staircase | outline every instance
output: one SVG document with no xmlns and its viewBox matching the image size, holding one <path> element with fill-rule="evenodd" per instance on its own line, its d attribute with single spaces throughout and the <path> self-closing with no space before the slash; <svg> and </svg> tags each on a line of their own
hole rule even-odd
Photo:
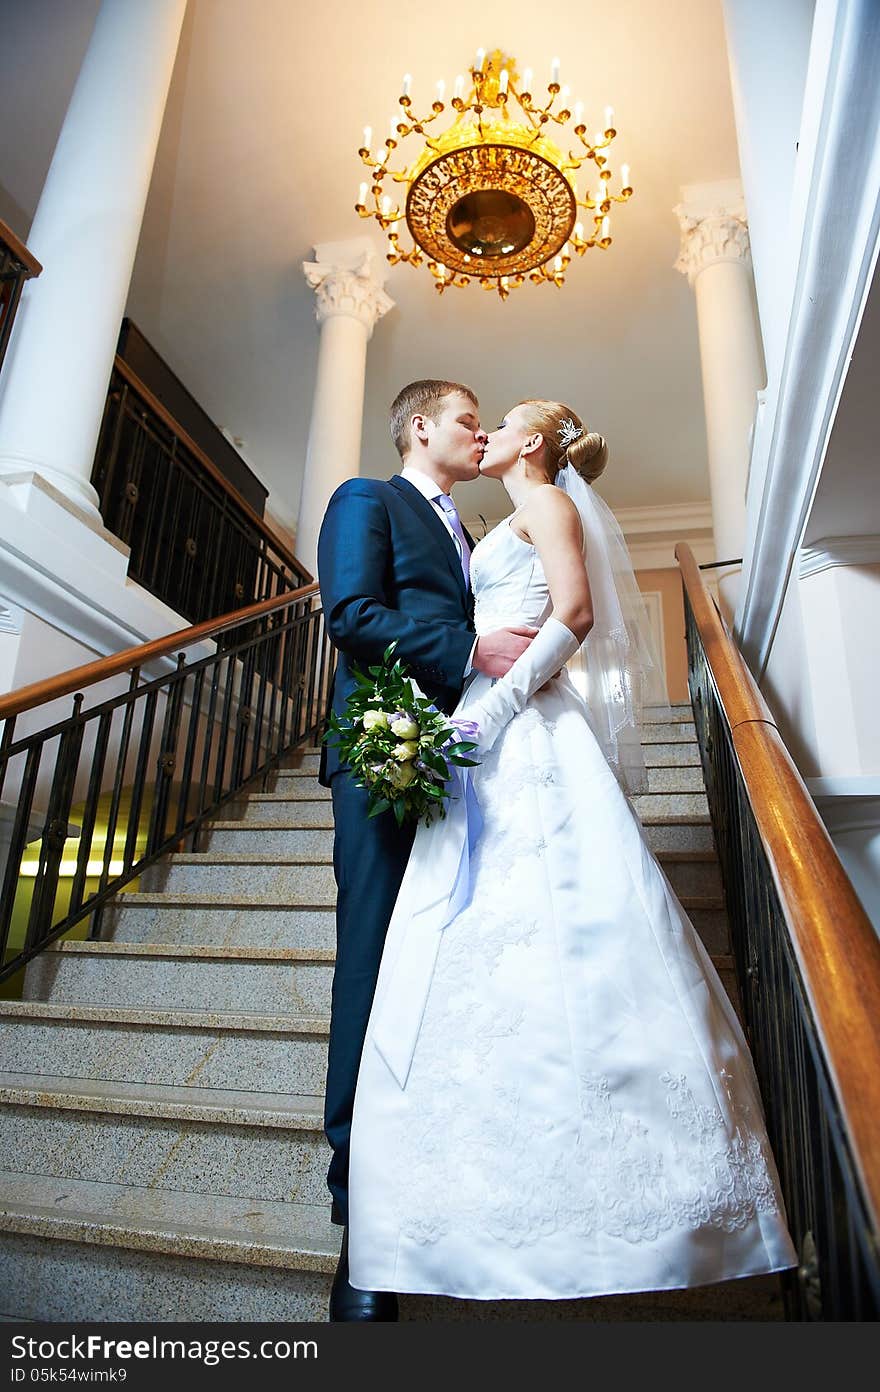
<svg viewBox="0 0 880 1392">
<path fill-rule="evenodd" d="M 317 751 L 298 751 L 275 778 L 272 792 L 250 794 L 212 825 L 203 853 L 173 855 L 143 874 L 137 893 L 122 894 L 104 918 L 104 941 L 67 941 L 39 955 L 27 970 L 24 1001 L 0 1001 L 0 1271 L 3 1281 L 0 1316 L 40 1320 L 324 1321 L 341 1231 L 330 1223 L 322 1113 L 334 937 L 331 804 L 317 780 Z M 652 708 L 643 740 L 651 790 L 634 801 L 652 846 L 734 998 L 735 990 L 724 904 L 690 705 Z M 480 1302 L 403 1295 L 401 1319 L 746 1320 L 783 1319 L 780 1279 L 763 1276 L 690 1290 L 548 1302 Z"/>
</svg>

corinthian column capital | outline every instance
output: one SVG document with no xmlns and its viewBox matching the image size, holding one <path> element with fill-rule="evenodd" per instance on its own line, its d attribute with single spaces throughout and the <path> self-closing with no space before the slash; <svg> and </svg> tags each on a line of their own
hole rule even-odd
<svg viewBox="0 0 880 1392">
<path fill-rule="evenodd" d="M 368 338 L 377 321 L 395 305 L 383 288 L 385 269 L 371 242 L 364 237 L 347 242 L 329 243 L 316 246 L 316 261 L 302 263 L 307 282 L 316 292 L 316 316 L 320 325 L 333 316 L 351 317 L 366 326 Z"/>
<path fill-rule="evenodd" d="M 751 269 L 749 234 L 744 202 L 736 180 L 721 184 L 696 187 L 685 191 L 689 196 L 673 210 L 678 219 L 681 232 L 681 248 L 674 268 L 686 275 L 692 287 L 700 272 L 708 266 L 722 262 L 739 262 Z"/>
</svg>

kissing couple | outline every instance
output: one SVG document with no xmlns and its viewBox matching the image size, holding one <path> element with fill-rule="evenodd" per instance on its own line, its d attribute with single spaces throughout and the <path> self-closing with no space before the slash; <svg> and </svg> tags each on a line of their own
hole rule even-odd
<svg viewBox="0 0 880 1392">
<path fill-rule="evenodd" d="M 569 1298 L 692 1286 L 785 1269 L 796 1264 L 748 1043 L 710 958 L 648 845 L 628 795 L 646 788 L 638 721 L 653 657 L 648 621 L 620 528 L 592 485 L 608 461 L 606 442 L 563 402 L 529 399 L 512 406 L 493 433 L 481 429 L 477 396 L 461 383 L 425 379 L 405 386 L 391 406 L 391 433 L 403 466 L 389 480 L 349 479 L 332 494 L 319 537 L 318 570 L 326 627 L 339 656 L 330 705 L 340 717 L 356 684 L 351 667 L 381 663 L 387 645 L 439 709 L 476 727 L 471 781 L 481 824 L 475 842 L 462 808 L 439 821 L 398 826 L 390 810 L 368 819 L 368 796 L 332 748 L 322 751 L 320 780 L 333 796 L 337 927 L 325 1115 L 333 1221 L 345 1228 L 330 1300 L 330 1321 L 396 1320 L 399 1291 L 484 1300 Z M 514 510 L 476 544 L 462 524 L 450 490 L 481 475 L 501 481 Z"/>
</svg>

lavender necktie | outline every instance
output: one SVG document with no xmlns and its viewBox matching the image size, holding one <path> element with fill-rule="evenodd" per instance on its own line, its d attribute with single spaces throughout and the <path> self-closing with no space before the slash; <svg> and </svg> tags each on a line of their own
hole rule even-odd
<svg viewBox="0 0 880 1392">
<path fill-rule="evenodd" d="M 462 528 L 458 512 L 452 500 L 447 494 L 441 493 L 435 499 L 446 515 L 453 532 L 459 541 L 460 561 L 466 588 L 469 588 L 469 572 L 470 550 Z"/>
</svg>

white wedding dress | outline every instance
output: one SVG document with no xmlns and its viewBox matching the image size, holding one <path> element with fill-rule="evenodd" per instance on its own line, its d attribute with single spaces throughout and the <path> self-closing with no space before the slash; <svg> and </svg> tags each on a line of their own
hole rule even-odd
<svg viewBox="0 0 880 1392">
<path fill-rule="evenodd" d="M 634 811 L 600 750 L 580 695 L 564 672 L 512 719 L 472 778 L 484 822 L 470 865 L 472 895 L 445 927 L 436 907 L 447 899 L 461 841 L 461 816 L 419 827 L 389 929 L 360 1067 L 351 1139 L 349 1262 L 354 1287 L 485 1299 L 573 1297 L 690 1286 L 787 1268 L 796 1264 L 747 1043 L 711 960 L 648 846 Z M 507 519 L 477 545 L 471 561 L 478 634 L 509 624 L 541 624 L 552 607 L 537 551 L 510 529 Z M 490 682 L 478 674 L 455 712 L 464 715 Z"/>
</svg>

